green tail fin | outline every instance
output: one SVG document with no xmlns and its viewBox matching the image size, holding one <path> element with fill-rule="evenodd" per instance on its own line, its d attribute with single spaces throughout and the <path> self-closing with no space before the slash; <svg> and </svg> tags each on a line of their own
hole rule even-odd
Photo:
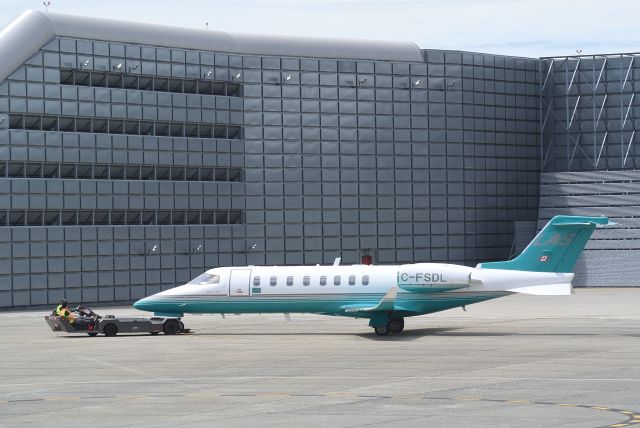
<svg viewBox="0 0 640 428">
<path fill-rule="evenodd" d="M 608 217 L 557 216 L 552 218 L 520 255 L 510 261 L 490 262 L 483 263 L 478 266 L 484 269 L 499 269 L 544 272 L 553 272 L 570 273 L 586 244 L 597 226 L 609 224 Z"/>
</svg>

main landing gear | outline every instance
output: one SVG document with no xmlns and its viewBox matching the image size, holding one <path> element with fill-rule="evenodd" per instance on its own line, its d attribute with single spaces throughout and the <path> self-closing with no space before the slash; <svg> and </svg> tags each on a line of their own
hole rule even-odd
<svg viewBox="0 0 640 428">
<path fill-rule="evenodd" d="M 392 318 L 387 321 L 386 325 L 379 326 L 375 326 L 374 330 L 377 336 L 386 336 L 392 333 L 399 333 L 403 331 L 404 327 L 404 318 Z"/>
</svg>

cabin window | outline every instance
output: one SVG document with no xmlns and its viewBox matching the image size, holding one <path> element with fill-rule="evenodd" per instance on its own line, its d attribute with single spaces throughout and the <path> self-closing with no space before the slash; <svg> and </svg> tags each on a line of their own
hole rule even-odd
<svg viewBox="0 0 640 428">
<path fill-rule="evenodd" d="M 325 286 L 327 281 L 327 277 L 325 276 L 321 276 L 320 279 L 320 284 L 321 286 Z"/>
<path fill-rule="evenodd" d="M 349 285 L 355 285 L 356 279 L 355 275 L 350 275 L 349 278 Z"/>
<path fill-rule="evenodd" d="M 369 277 L 368 275 L 364 275 L 362 278 L 362 285 L 366 285 L 365 286 L 369 284 Z"/>
<path fill-rule="evenodd" d="M 271 278 L 270 276 L 270 285 L 272 286 L 276 286 L 277 284 L 277 278 L 276 276 L 272 276 Z"/>
<path fill-rule="evenodd" d="M 253 279 L 253 286 L 260 286 L 260 276 L 255 276 Z"/>
<path fill-rule="evenodd" d="M 334 276 L 334 285 L 339 286 L 341 282 L 341 277 L 339 276 Z"/>
<path fill-rule="evenodd" d="M 310 277 L 308 276 L 304 276 L 303 279 L 303 285 L 305 286 L 309 286 L 310 284 Z"/>
<path fill-rule="evenodd" d="M 288 286 L 292 286 L 293 284 L 293 276 L 288 276 L 286 280 L 287 287 Z"/>
</svg>

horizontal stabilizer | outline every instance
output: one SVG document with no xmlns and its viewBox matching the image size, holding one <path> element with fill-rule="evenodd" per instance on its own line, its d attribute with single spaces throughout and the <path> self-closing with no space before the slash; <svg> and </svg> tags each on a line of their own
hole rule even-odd
<svg viewBox="0 0 640 428">
<path fill-rule="evenodd" d="M 392 287 L 377 305 L 372 307 L 356 306 L 352 305 L 343 307 L 344 311 L 348 313 L 364 312 L 387 311 L 394 309 L 395 300 L 397 295 L 397 287 Z"/>
<path fill-rule="evenodd" d="M 569 295 L 573 294 L 573 288 L 570 283 L 561 283 L 557 284 L 552 284 L 517 287 L 506 290 L 507 291 L 517 293 L 535 295 Z"/>
</svg>

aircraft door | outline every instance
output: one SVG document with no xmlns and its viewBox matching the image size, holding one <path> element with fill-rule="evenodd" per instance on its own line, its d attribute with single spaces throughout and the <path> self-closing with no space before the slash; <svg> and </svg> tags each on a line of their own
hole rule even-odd
<svg viewBox="0 0 640 428">
<path fill-rule="evenodd" d="M 249 292 L 251 273 L 251 269 L 232 269 L 229 282 L 229 296 L 233 297 L 236 296 L 249 296 Z"/>
</svg>

